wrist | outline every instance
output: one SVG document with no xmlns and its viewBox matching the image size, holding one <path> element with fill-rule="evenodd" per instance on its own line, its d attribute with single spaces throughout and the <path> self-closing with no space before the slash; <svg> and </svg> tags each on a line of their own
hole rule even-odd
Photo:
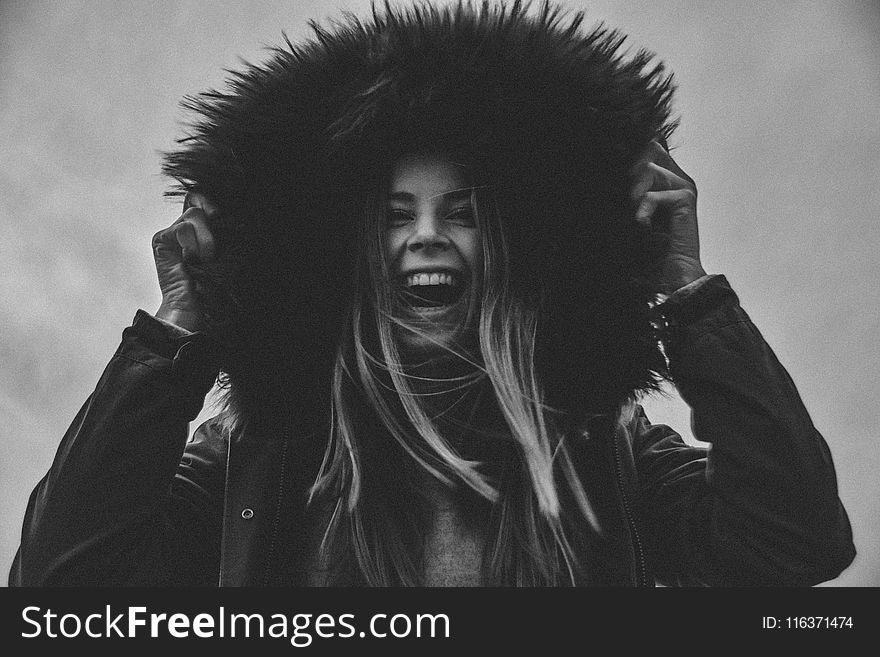
<svg viewBox="0 0 880 657">
<path fill-rule="evenodd" d="M 156 312 L 154 316 L 159 319 L 179 327 L 190 332 L 198 332 L 202 327 L 202 322 L 201 313 L 191 309 L 175 307 L 174 305 L 163 302 Z"/>
<path fill-rule="evenodd" d="M 665 276 L 659 290 L 663 295 L 672 295 L 677 291 L 706 276 L 706 272 L 698 262 L 684 267 L 678 267 L 675 272 L 669 275 Z"/>
</svg>

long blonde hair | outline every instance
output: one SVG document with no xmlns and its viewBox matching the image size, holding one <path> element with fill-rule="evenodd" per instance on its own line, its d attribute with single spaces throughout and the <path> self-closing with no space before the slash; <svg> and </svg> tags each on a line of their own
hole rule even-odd
<svg viewBox="0 0 880 657">
<path fill-rule="evenodd" d="M 322 500 L 331 508 L 321 547 L 325 563 L 341 559 L 362 583 L 379 586 L 422 584 L 423 510 L 414 494 L 418 475 L 432 477 L 448 486 L 463 484 L 487 502 L 491 517 L 482 568 L 483 583 L 494 585 L 573 585 L 583 567 L 567 540 L 562 521 L 563 514 L 574 514 L 598 533 L 598 521 L 570 459 L 557 413 L 546 406 L 534 360 L 541 298 L 520 299 L 510 285 L 510 263 L 502 219 L 489 186 L 474 186 L 471 195 L 483 252 L 481 272 L 475 272 L 465 325 L 474 327 L 457 345 L 441 344 L 450 375 L 422 377 L 404 362 L 395 335 L 408 330 L 431 340 L 431 334 L 402 320 L 396 313 L 392 278 L 384 253 L 385 198 L 381 193 L 367 203 L 356 293 L 349 320 L 351 325 L 337 353 L 333 378 L 329 441 L 310 501 Z M 474 418 L 496 417 L 495 427 L 484 421 L 462 444 L 449 435 L 463 423 L 445 423 L 437 406 L 450 400 L 468 406 Z M 487 451 L 469 449 L 468 441 L 481 437 L 493 447 Z M 575 503 L 563 506 L 562 497 Z"/>
</svg>

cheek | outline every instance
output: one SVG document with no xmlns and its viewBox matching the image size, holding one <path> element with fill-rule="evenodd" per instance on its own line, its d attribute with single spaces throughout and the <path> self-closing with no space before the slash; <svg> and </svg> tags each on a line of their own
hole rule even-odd
<svg viewBox="0 0 880 657">
<path fill-rule="evenodd" d="M 396 231 L 389 231 L 385 233 L 384 240 L 384 254 L 386 261 L 390 263 L 395 261 L 398 256 L 404 240 Z"/>
<path fill-rule="evenodd" d="M 479 271 L 482 260 L 482 246 L 480 237 L 477 235 L 474 236 L 464 241 L 461 245 L 461 252 L 473 273 Z"/>
</svg>

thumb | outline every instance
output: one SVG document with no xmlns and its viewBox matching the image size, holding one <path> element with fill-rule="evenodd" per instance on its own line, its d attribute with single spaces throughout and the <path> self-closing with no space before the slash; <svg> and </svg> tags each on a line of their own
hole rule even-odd
<svg viewBox="0 0 880 657">
<path fill-rule="evenodd" d="M 195 228 L 191 223 L 184 221 L 176 226 L 175 235 L 181 250 L 181 256 L 184 263 L 199 262 L 199 251 Z"/>
<path fill-rule="evenodd" d="M 186 194 L 184 201 L 184 211 L 185 211 L 192 207 L 200 208 L 205 214 L 209 218 L 216 214 L 217 214 L 217 208 L 204 194 L 195 191 L 191 191 Z"/>
</svg>

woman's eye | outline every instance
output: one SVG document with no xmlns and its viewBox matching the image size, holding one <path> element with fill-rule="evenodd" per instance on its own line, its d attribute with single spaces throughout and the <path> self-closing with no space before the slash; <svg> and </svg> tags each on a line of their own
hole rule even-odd
<svg viewBox="0 0 880 657">
<path fill-rule="evenodd" d="M 402 210 L 390 209 L 387 214 L 387 223 L 389 227 L 399 227 L 407 224 L 413 219 L 412 215 Z"/>
<path fill-rule="evenodd" d="M 471 227 L 475 225 L 475 218 L 473 210 L 470 208 L 461 208 L 454 211 L 445 217 L 445 220 L 460 226 Z"/>
</svg>

